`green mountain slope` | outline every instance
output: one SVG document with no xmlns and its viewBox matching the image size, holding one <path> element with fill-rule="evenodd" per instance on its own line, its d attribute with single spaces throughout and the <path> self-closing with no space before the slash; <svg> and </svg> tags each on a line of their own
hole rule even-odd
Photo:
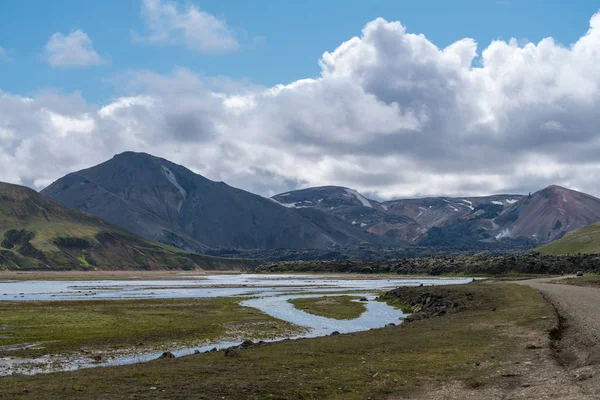
<svg viewBox="0 0 600 400">
<path fill-rule="evenodd" d="M 600 223 L 595 223 L 568 233 L 560 239 L 543 246 L 539 250 L 542 254 L 557 255 L 585 253 L 592 254 L 600 253 Z"/>
<path fill-rule="evenodd" d="M 76 210 L 47 199 L 29 188 L 0 182 L 0 269 L 19 269 L 23 270 L 42 269 L 61 270 L 88 269 L 240 269 L 253 267 L 259 262 L 239 259 L 226 259 L 185 252 L 168 246 L 147 240 L 107 223 L 99 218 L 87 213 Z"/>
</svg>

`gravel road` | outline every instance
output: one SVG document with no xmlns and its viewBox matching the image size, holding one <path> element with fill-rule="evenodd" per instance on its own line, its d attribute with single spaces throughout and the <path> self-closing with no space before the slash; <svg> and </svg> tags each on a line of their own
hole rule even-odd
<svg viewBox="0 0 600 400">
<path fill-rule="evenodd" d="M 600 398 L 600 288 L 586 287 L 564 284 L 560 284 L 560 278 L 544 278 L 521 281 L 516 283 L 527 285 L 540 291 L 544 297 L 554 305 L 561 319 L 561 331 L 556 345 L 558 358 L 567 372 L 573 376 L 585 393 L 591 395 L 595 398 Z"/>
</svg>

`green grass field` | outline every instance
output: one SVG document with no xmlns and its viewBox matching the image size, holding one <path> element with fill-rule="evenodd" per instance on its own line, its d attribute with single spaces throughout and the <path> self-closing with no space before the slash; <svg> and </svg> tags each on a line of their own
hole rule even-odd
<svg viewBox="0 0 600 400">
<path fill-rule="evenodd" d="M 312 314 L 329 318 L 338 319 L 354 319 L 359 317 L 366 309 L 364 304 L 352 300 L 360 299 L 358 297 L 344 296 L 323 296 L 325 297 L 299 298 L 289 300 L 289 302 L 299 309 Z"/>
<path fill-rule="evenodd" d="M 174 343 L 193 346 L 204 341 L 226 337 L 237 338 L 268 338 L 301 331 L 298 327 L 271 317 L 253 308 L 243 307 L 238 304 L 240 298 L 219 298 L 202 299 L 175 299 L 83 301 L 31 302 L 0 301 L 0 325 L 2 329 L 0 339 L 0 356 L 39 356 L 44 354 L 85 349 L 99 351 L 133 347 L 169 349 Z M 4 345 L 45 342 L 40 350 L 31 349 L 16 351 L 2 351 Z"/>
<path fill-rule="evenodd" d="M 33 398 L 56 399 L 75 398 L 276 399 L 374 399 L 395 398 L 458 382 L 461 387 L 480 388 L 512 384 L 515 378 L 510 375 L 516 363 L 520 365 L 531 359 L 532 353 L 523 349 L 533 340 L 548 341 L 548 331 L 555 323 L 553 308 L 532 288 L 510 284 L 476 283 L 447 289 L 471 294 L 474 301 L 468 305 L 467 311 L 435 318 L 375 330 L 310 339 L 293 340 L 242 349 L 237 357 L 227 357 L 223 351 L 119 367 L 101 368 L 27 377 L 11 377 L 0 379 L 0 399 Z"/>
<path fill-rule="evenodd" d="M 558 240 L 550 243 L 539 248 L 539 250 L 542 254 L 555 255 L 578 254 L 586 254 L 584 253 L 593 254 L 600 253 L 600 223 L 596 223 L 566 234 L 565 236 Z"/>
</svg>

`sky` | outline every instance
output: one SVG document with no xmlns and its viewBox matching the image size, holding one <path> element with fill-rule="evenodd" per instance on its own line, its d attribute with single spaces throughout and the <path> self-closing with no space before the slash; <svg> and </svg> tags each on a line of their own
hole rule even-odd
<svg viewBox="0 0 600 400">
<path fill-rule="evenodd" d="M 122 151 L 143 151 L 179 163 L 202 175 L 265 196 L 310 186 L 335 185 L 350 187 L 377 199 L 442 195 L 457 196 L 532 192 L 554 183 L 600 196 L 600 112 L 600 18 L 598 2 L 581 0 L 444 1 L 378 0 L 371 1 L 197 0 L 125 0 L 40 2 L 36 0 L 5 0 L 0 3 L 0 181 L 23 184 L 39 190 L 65 174 L 103 162 Z"/>
</svg>

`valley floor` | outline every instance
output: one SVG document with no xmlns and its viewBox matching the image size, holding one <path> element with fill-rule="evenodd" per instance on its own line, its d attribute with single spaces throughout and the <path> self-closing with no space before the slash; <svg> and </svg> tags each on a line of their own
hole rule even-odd
<svg viewBox="0 0 600 400">
<path fill-rule="evenodd" d="M 532 287 L 510 283 L 480 283 L 444 288 L 473 299 L 465 311 L 449 314 L 445 316 L 355 333 L 258 345 L 230 352 L 222 351 L 124 366 L 91 369 L 62 373 L 0 378 L 0 398 L 40 398 L 49 399 L 82 398 L 117 398 L 282 399 L 385 399 L 420 398 L 424 399 L 503 398 L 594 398 L 594 392 L 586 386 L 588 366 L 572 370 L 570 365 L 559 365 L 555 350 L 562 346 L 558 340 L 563 327 L 553 307 Z M 552 341 L 548 332 L 555 332 Z M 438 289 L 426 287 L 430 292 Z"/>
</svg>

